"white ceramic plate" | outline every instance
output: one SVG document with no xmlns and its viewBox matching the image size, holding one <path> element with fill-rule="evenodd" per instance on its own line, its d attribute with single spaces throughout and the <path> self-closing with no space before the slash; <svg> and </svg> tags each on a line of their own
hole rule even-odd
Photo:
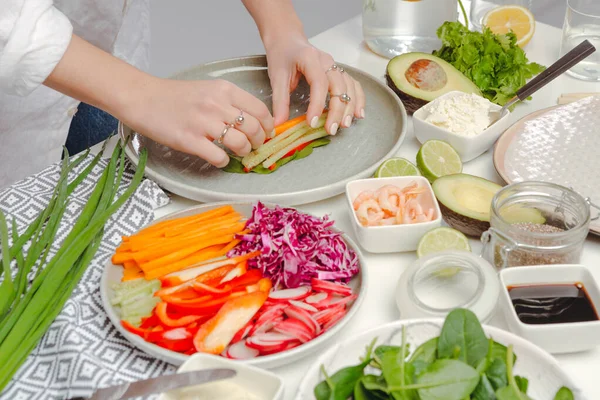
<svg viewBox="0 0 600 400">
<path fill-rule="evenodd" d="M 261 201 L 287 205 L 295 205 L 318 201 L 343 193 L 347 182 L 371 176 L 383 161 L 396 155 L 406 135 L 407 115 L 404 107 L 396 94 L 379 80 L 368 74 L 352 67 L 343 65 L 346 71 L 361 84 L 366 95 L 365 119 L 356 121 L 351 127 L 342 129 L 332 139 L 329 145 L 315 149 L 310 156 L 290 163 L 269 175 L 228 173 L 214 167 L 199 158 L 176 151 L 139 135 L 123 124 L 118 125 L 121 137 L 134 137 L 126 148 L 126 153 L 133 163 L 137 166 L 139 150 L 146 147 L 149 156 L 145 171 L 148 176 L 164 188 L 178 195 L 202 202 L 229 201 Z M 174 79 L 186 80 L 203 79 L 223 79 L 234 83 L 271 106 L 272 96 L 267 70 L 265 56 L 249 56 L 201 65 L 176 75 Z M 291 94 L 290 118 L 307 112 L 310 88 L 303 79 L 296 90 Z"/>
<path fill-rule="evenodd" d="M 322 364 L 330 375 L 342 368 L 358 364 L 359 358 L 364 356 L 366 347 L 371 343 L 374 338 L 378 338 L 377 344 L 402 345 L 402 326 L 406 326 L 407 341 L 413 351 L 416 347 L 430 339 L 439 335 L 444 322 L 444 319 L 415 319 L 397 321 L 372 329 L 346 341 L 338 344 L 331 348 L 314 362 L 307 372 L 299 387 L 296 400 L 314 400 L 313 389 L 323 379 L 320 369 Z M 585 400 L 584 395 L 560 367 L 557 361 L 548 353 L 531 343 L 511 333 L 484 324 L 484 330 L 487 336 L 506 346 L 512 344 L 517 358 L 513 374 L 523 376 L 529 379 L 528 395 L 534 400 L 553 400 L 558 389 L 563 386 L 571 388 L 577 400 Z"/>
<path fill-rule="evenodd" d="M 566 105 L 552 107 L 535 112 L 518 121 L 501 136 L 495 145 L 493 158 L 495 167 L 498 173 L 507 184 L 525 181 L 537 181 L 550 182 L 571 188 L 584 197 L 588 197 L 596 204 L 600 204 L 600 160 L 600 136 L 597 132 L 600 121 L 600 96 L 594 96 Z M 600 236 L 600 218 L 590 222 L 590 232 Z M 592 208 L 592 219 L 598 215 L 598 211 Z"/>
<path fill-rule="evenodd" d="M 344 239 L 350 248 L 355 251 L 359 259 L 359 273 L 351 280 L 350 285 L 358 297 L 349 307 L 347 313 L 337 324 L 324 334 L 306 343 L 287 351 L 267 356 L 263 356 L 238 362 L 267 368 L 271 368 L 287 364 L 313 353 L 324 347 L 354 316 L 361 305 L 366 294 L 367 276 L 363 257 L 358 247 L 347 235 L 343 234 Z M 122 327 L 117 309 L 110 304 L 110 299 L 113 294 L 112 285 L 121 281 L 122 275 L 122 267 L 113 265 L 109 260 L 101 278 L 100 287 L 102 302 L 109 318 L 119 332 L 138 348 L 152 356 L 175 365 L 182 365 L 190 356 L 168 350 L 145 341 L 140 337 L 129 332 Z M 193 215 L 228 204 L 232 205 L 236 211 L 249 218 L 253 207 L 253 203 L 246 203 L 224 202 L 201 205 L 168 215 L 154 222 Z M 269 207 L 274 207 L 270 204 L 262 203 Z"/>
</svg>

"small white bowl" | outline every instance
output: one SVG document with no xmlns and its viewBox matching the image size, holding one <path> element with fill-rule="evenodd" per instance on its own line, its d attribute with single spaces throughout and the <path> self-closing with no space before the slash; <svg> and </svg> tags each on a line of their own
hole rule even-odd
<svg viewBox="0 0 600 400">
<path fill-rule="evenodd" d="M 439 205 L 429 181 L 421 176 L 403 176 L 405 177 L 373 178 L 351 181 L 346 186 L 346 195 L 351 219 L 354 231 L 361 246 L 367 251 L 374 253 L 384 253 L 414 251 L 417 249 L 419 241 L 424 234 L 433 229 L 442 226 L 442 216 Z M 386 185 L 392 185 L 402 188 L 407 186 L 415 181 L 419 187 L 424 187 L 428 190 L 419 196 L 425 209 L 434 208 L 434 219 L 431 221 L 412 224 L 407 224 L 383 226 L 372 226 L 366 227 L 361 225 L 353 208 L 353 203 L 360 193 L 367 190 L 375 191 Z"/>
<path fill-rule="evenodd" d="M 597 311 L 600 306 L 600 290 L 594 278 L 586 267 L 579 265 L 540 265 L 538 266 L 514 267 L 505 269 L 500 272 L 500 278 L 503 287 L 500 298 L 500 307 L 510 330 L 514 333 L 536 344 L 547 351 L 556 354 L 586 351 L 600 345 L 600 321 L 569 323 L 543 324 L 526 324 L 519 319 L 513 305 L 507 288 L 511 286 L 526 285 L 542 285 L 582 283 Z"/>
<path fill-rule="evenodd" d="M 416 111 L 413 115 L 413 125 L 416 138 L 422 143 L 433 139 L 446 141 L 456 150 L 463 162 L 467 162 L 476 158 L 490 149 L 501 135 L 509 126 L 510 110 L 501 119 L 478 135 L 469 137 L 467 136 L 461 136 L 441 128 L 425 121 L 432 106 L 443 99 L 450 98 L 460 95 L 464 95 L 464 93 L 459 91 L 452 91 L 427 104 Z M 493 104 L 491 108 L 494 111 L 501 110 L 500 106 Z"/>
<path fill-rule="evenodd" d="M 183 372 L 206 369 L 221 368 L 228 368 L 236 370 L 237 375 L 233 378 L 212 382 L 201 385 L 187 387 L 162 393 L 158 400 L 177 400 L 181 398 L 193 398 L 193 393 L 202 386 L 216 384 L 220 383 L 225 384 L 235 384 L 262 400 L 279 400 L 283 398 L 284 388 L 284 384 L 282 378 L 271 372 L 257 367 L 255 367 L 218 356 L 202 353 L 196 353 L 188 359 L 185 363 L 181 365 L 177 372 Z"/>
</svg>

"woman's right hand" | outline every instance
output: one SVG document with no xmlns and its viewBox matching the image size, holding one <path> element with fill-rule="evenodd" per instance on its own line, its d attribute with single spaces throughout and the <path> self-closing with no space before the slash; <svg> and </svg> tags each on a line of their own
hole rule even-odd
<svg viewBox="0 0 600 400">
<path fill-rule="evenodd" d="M 255 97 L 230 82 L 222 80 L 191 81 L 151 78 L 137 93 L 121 117 L 124 123 L 139 133 L 171 148 L 200 157 L 216 167 L 221 168 L 228 164 L 230 158 L 225 151 L 214 143 L 222 134 L 227 125 L 233 123 L 235 127 L 230 127 L 223 137 L 222 144 L 238 156 L 244 156 L 264 142 L 266 135 L 274 130 L 273 118 L 265 104 Z M 234 123 L 242 110 L 244 121 L 240 124 Z"/>
</svg>

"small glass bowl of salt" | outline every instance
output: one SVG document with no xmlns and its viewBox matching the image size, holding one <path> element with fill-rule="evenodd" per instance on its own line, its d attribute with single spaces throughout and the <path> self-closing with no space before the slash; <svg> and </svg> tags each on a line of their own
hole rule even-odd
<svg viewBox="0 0 600 400">
<path fill-rule="evenodd" d="M 470 94 L 458 91 L 452 91 L 438 98 L 422 107 L 413 114 L 413 125 L 416 138 L 422 143 L 433 139 L 446 141 L 456 150 L 463 162 L 472 160 L 489 150 L 500 136 L 509 126 L 511 113 L 507 112 L 500 120 L 490 126 L 489 112 L 498 111 L 501 107 L 476 94 Z"/>
</svg>

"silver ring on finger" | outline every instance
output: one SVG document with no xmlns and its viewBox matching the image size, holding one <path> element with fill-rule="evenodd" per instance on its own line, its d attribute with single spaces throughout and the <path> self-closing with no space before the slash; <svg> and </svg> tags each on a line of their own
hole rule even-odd
<svg viewBox="0 0 600 400">
<path fill-rule="evenodd" d="M 240 114 L 235 120 L 235 125 L 241 125 L 244 121 L 245 120 L 243 110 L 240 109 Z"/>
<path fill-rule="evenodd" d="M 222 132 L 217 141 L 220 144 L 222 144 L 227 133 L 229 129 L 234 127 L 234 124 L 226 124 Z"/>
<path fill-rule="evenodd" d="M 326 73 L 327 73 L 331 71 L 339 71 L 340 73 L 344 73 L 345 71 L 342 67 L 334 63 L 329 69 L 327 69 Z"/>
<path fill-rule="evenodd" d="M 330 97 L 339 97 L 340 101 L 341 101 L 344 103 L 348 103 L 352 100 L 348 94 L 344 93 L 340 94 L 336 94 L 338 95 L 331 94 Z"/>
</svg>

